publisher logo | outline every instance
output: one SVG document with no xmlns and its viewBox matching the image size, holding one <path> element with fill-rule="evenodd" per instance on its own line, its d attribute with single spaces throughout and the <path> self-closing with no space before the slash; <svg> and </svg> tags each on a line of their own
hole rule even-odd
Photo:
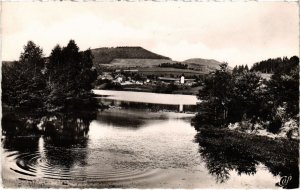
<svg viewBox="0 0 300 190">
<path fill-rule="evenodd" d="M 283 176 L 278 184 L 278 186 L 283 187 L 283 188 L 287 186 L 290 181 L 292 180 L 292 176 Z"/>
</svg>

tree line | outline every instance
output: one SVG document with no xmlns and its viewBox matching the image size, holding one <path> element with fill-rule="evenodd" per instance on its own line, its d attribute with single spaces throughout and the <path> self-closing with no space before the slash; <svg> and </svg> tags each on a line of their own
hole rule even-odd
<svg viewBox="0 0 300 190">
<path fill-rule="evenodd" d="M 249 71 L 248 65 L 243 66 L 245 65 L 241 65 L 237 66 L 237 65 L 233 68 L 232 72 L 234 73 L 238 73 L 246 71 Z"/>
<path fill-rule="evenodd" d="M 198 92 L 198 98 L 202 101 L 199 107 L 199 111 L 194 120 L 196 129 L 207 126 L 220 127 L 227 127 L 229 123 L 239 122 L 245 120 L 255 123 L 262 121 L 268 121 L 269 123 L 267 129 L 272 132 L 277 132 L 282 126 L 284 120 L 289 119 L 295 119 L 299 123 L 297 118 L 299 113 L 299 58 L 294 56 L 289 59 L 282 59 L 283 61 L 276 67 L 282 69 L 274 69 L 274 74 L 272 75 L 270 80 L 263 79 L 259 73 L 255 72 L 257 68 L 257 64 L 253 66 L 250 71 L 246 68 L 238 70 L 238 69 L 233 72 L 229 71 L 226 63 L 222 64 L 218 70 L 207 77 L 204 81 L 204 88 Z M 281 113 L 283 110 L 284 114 Z"/>
<path fill-rule="evenodd" d="M 62 47 L 58 45 L 54 47 L 49 57 L 45 57 L 41 48 L 30 40 L 24 47 L 19 59 L 12 64 L 2 66 L 2 104 L 4 109 L 15 112 L 29 113 L 43 115 L 48 113 L 67 112 L 71 110 L 77 110 L 92 109 L 96 104 L 91 91 L 93 84 L 97 77 L 97 72 L 93 67 L 93 56 L 90 49 L 81 52 L 74 40 L 70 40 L 66 47 Z"/>
<path fill-rule="evenodd" d="M 258 71 L 264 73 L 270 73 L 279 72 L 279 70 L 287 70 L 291 67 L 295 66 L 299 63 L 296 61 L 300 59 L 296 56 L 294 56 L 290 58 L 290 59 L 286 57 L 280 58 L 282 57 L 275 58 L 271 58 L 267 60 L 264 60 L 254 64 L 251 69 L 251 71 Z"/>
<path fill-rule="evenodd" d="M 187 69 L 188 67 L 188 65 L 187 64 L 177 63 L 163 63 L 159 65 L 159 67 L 172 68 L 183 69 Z"/>
</svg>

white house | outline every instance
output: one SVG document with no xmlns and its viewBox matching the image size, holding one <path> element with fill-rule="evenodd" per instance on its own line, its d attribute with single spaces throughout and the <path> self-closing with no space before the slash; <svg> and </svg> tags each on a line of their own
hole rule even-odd
<svg viewBox="0 0 300 190">
<path fill-rule="evenodd" d="M 180 78 L 180 84 L 184 84 L 185 80 L 184 76 L 183 74 Z"/>
</svg>

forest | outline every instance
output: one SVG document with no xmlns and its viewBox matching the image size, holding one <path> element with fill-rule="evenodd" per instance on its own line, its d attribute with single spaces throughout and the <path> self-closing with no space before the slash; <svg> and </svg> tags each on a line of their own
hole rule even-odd
<svg viewBox="0 0 300 190">
<path fill-rule="evenodd" d="M 289 59 L 285 58 L 269 59 L 273 65 L 272 70 L 273 73 L 270 80 L 263 79 L 257 71 L 261 71 L 255 63 L 249 71 L 248 67 L 239 67 L 231 72 L 228 68 L 226 63 L 222 64 L 218 70 L 205 79 L 203 89 L 199 91 L 198 99 L 203 100 L 199 107 L 199 111 L 194 120 L 194 125 L 197 130 L 204 127 L 210 127 L 225 128 L 234 123 L 242 122 L 242 128 L 250 131 L 259 126 L 269 132 L 278 133 L 287 122 L 293 122 L 294 126 L 298 126 L 299 108 L 299 58 L 294 56 Z M 260 62 L 263 66 L 269 60 Z M 264 68 L 272 69 L 265 65 Z M 278 61 L 275 65 L 274 60 Z M 287 134 L 288 137 L 293 134 Z"/>
<path fill-rule="evenodd" d="M 251 71 L 258 71 L 264 73 L 269 73 L 280 72 L 280 70 L 288 70 L 292 67 L 295 67 L 298 63 L 299 58 L 296 56 L 294 56 L 290 58 L 290 59 L 286 57 L 281 58 L 281 57 L 265 60 L 259 62 L 254 64 L 251 69 Z"/>
<path fill-rule="evenodd" d="M 63 120 L 70 119 L 71 116 L 76 118 L 79 117 L 87 119 L 96 113 L 99 106 L 91 91 L 93 84 L 97 77 L 97 73 L 93 66 L 92 61 L 93 57 L 90 50 L 80 51 L 74 40 L 70 40 L 66 47 L 55 46 L 52 51 L 50 57 L 45 57 L 41 48 L 31 41 L 26 44 L 23 51 L 20 56 L 19 60 L 12 63 L 2 65 L 2 111 L 3 109 L 2 126 L 5 134 L 18 132 L 22 134 L 26 133 L 33 134 L 38 131 L 37 128 L 42 119 L 45 123 L 48 120 L 59 119 Z"/>
</svg>

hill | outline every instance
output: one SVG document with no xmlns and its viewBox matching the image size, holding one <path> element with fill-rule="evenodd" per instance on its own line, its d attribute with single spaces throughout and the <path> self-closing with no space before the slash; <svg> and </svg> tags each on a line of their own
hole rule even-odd
<svg viewBox="0 0 300 190">
<path fill-rule="evenodd" d="M 115 59 L 163 59 L 170 60 L 170 58 L 163 56 L 160 55 L 147 50 L 141 47 L 124 47 L 108 48 L 107 47 L 103 48 L 91 49 L 92 53 L 94 57 L 94 64 L 108 64 Z"/>
<path fill-rule="evenodd" d="M 196 58 L 192 58 L 194 59 L 189 59 L 182 62 L 183 64 L 187 64 L 189 69 L 197 70 L 205 72 L 208 72 L 213 71 L 220 68 L 219 66 L 221 63 L 221 62 L 211 59 L 206 59 Z"/>
</svg>

